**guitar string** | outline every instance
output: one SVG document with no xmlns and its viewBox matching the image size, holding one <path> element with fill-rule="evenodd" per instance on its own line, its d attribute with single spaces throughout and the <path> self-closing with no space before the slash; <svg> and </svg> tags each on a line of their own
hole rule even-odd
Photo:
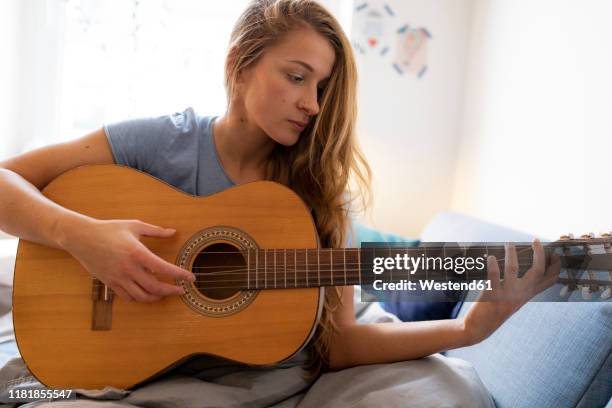
<svg viewBox="0 0 612 408">
<path fill-rule="evenodd" d="M 226 270 L 211 272 L 192 273 L 196 276 L 203 276 L 220 275 L 224 276 L 233 275 L 246 275 L 250 271 L 254 273 L 262 273 L 282 275 L 286 271 L 292 273 L 296 272 L 301 273 L 316 274 L 318 270 L 326 273 L 335 270 L 338 272 L 344 269 L 344 264 L 340 263 L 329 264 L 321 263 L 322 268 L 318 269 L 303 269 L 301 268 L 307 264 L 298 264 L 298 269 L 292 264 L 290 265 L 294 267 L 287 268 L 278 264 L 276 270 L 272 268 L 264 269 L 262 265 L 256 269 L 252 268 L 246 268 Z M 363 268 L 369 266 L 362 263 L 362 268 L 358 268 L 359 263 L 346 263 L 352 267 L 350 268 L 346 268 L 346 273 L 357 272 L 362 272 Z M 442 271 L 438 269 L 428 269 L 427 271 L 421 270 L 414 273 L 435 273 L 435 271 L 444 272 L 454 272 L 454 270 L 446 270 Z M 532 262 L 522 263 L 520 262 L 516 264 L 520 267 L 527 266 L 531 266 Z M 405 273 L 410 271 L 404 269 L 397 272 L 399 274 Z M 473 273 L 477 273 L 480 271 L 465 271 L 469 274 Z M 226 267 L 226 266 L 209 267 L 217 269 Z M 338 278 L 343 277 L 343 274 L 338 274 Z M 502 259 L 496 262 L 501 263 Z M 329 266 L 329 270 L 325 268 Z"/>
<path fill-rule="evenodd" d="M 531 253 L 524 254 L 520 252 L 517 253 L 517 258 L 519 262 L 524 261 L 531 263 L 533 262 L 533 254 Z M 190 269 L 194 270 L 213 269 L 219 268 L 219 266 L 195 266 Z M 205 255 L 203 256 L 213 253 L 226 255 L 231 253 L 236 254 L 243 254 L 243 252 L 206 252 L 201 255 Z M 223 265 L 223 267 L 230 268 L 243 268 L 243 270 L 248 270 L 248 268 L 245 268 L 246 263 L 241 265 Z M 268 258 L 275 252 L 271 250 L 266 250 L 262 255 L 262 257 Z M 331 265 L 336 266 L 336 265 L 340 266 L 345 264 L 342 262 L 335 263 L 331 263 Z M 442 254 L 447 258 L 453 258 L 453 254 Z M 496 258 L 498 262 L 504 261 L 505 263 L 505 258 L 501 257 L 500 258 Z M 309 254 L 304 253 L 303 256 L 304 258 L 308 255 L 308 258 L 311 258 L 312 253 Z M 300 262 L 299 265 L 303 265 L 310 262 Z M 321 265 L 330 265 L 325 263 L 321 263 Z M 279 251 L 277 254 L 284 253 Z M 394 255 L 403 255 L 398 253 Z M 423 252 L 421 255 L 425 255 Z M 312 263 L 316 265 L 318 263 Z M 565 255 L 560 255 L 563 257 Z M 260 253 L 263 251 L 259 251 Z"/>
<path fill-rule="evenodd" d="M 193 286 L 199 290 L 208 290 L 231 289 L 236 291 L 247 290 L 261 290 L 284 289 L 298 289 L 315 288 L 320 286 L 307 286 L 299 283 L 295 285 L 281 286 L 276 287 L 272 286 L 263 286 L 255 288 L 248 288 L 243 285 L 239 286 L 216 286 L 212 287 L 208 286 L 203 287 L 201 286 Z M 571 283 L 577 284 L 583 286 L 608 286 L 612 287 L 612 283 L 608 282 L 604 282 L 594 285 L 589 281 L 585 279 L 571 279 L 560 277 L 555 281 L 558 283 L 570 284 Z M 331 284 L 327 285 L 323 284 L 319 287 L 325 287 L 338 286 L 338 284 Z M 110 292 L 115 293 L 111 288 L 107 288 Z"/>
<path fill-rule="evenodd" d="M 293 264 L 289 264 L 286 269 L 284 265 L 277 265 L 276 270 L 272 267 L 268 267 L 267 272 L 263 267 L 253 268 L 246 268 L 246 266 L 241 265 L 231 266 L 234 267 L 240 267 L 237 269 L 233 269 L 210 272 L 197 272 L 192 274 L 196 276 L 204 276 L 217 275 L 221 274 L 226 275 L 247 274 L 249 272 L 257 273 L 284 274 L 285 270 L 293 272 L 298 271 L 308 273 L 318 273 L 313 264 L 309 264 L 314 268 L 306 269 L 299 269 L 306 264 L 298 264 L 296 269 Z M 320 263 L 320 267 L 329 267 L 329 269 L 320 269 L 321 272 L 329 272 L 334 271 L 341 274 L 344 269 L 344 263 L 336 263 L 332 264 Z M 352 263 L 346 262 L 347 266 L 355 267 L 354 271 L 360 270 L 357 263 Z M 520 267 L 525 266 L 531 266 L 533 262 L 520 262 L 516 264 Z M 228 266 L 214 266 L 210 267 L 203 267 L 209 269 L 220 269 L 230 267 Z M 393 271 L 393 273 L 404 273 L 411 270 L 403 269 L 398 269 Z M 368 265 L 362 264 L 362 269 L 369 270 Z M 440 269 L 431 268 L 427 270 L 439 271 Z M 194 267 L 192 269 L 200 269 L 202 268 Z M 420 269 L 416 272 L 424 271 Z M 478 272 L 476 271 L 466 271 L 469 272 Z M 346 269 L 348 273 L 350 269 Z"/>
<path fill-rule="evenodd" d="M 329 252 L 333 251 L 339 253 L 344 251 L 351 252 L 362 251 L 360 252 L 375 251 L 389 251 L 394 250 L 396 251 L 415 252 L 426 250 L 450 250 L 454 249 L 463 251 L 468 250 L 505 250 L 505 245 L 493 244 L 489 245 L 478 245 L 462 246 L 458 245 L 448 246 L 441 245 L 431 246 L 405 247 L 373 247 L 351 248 L 272 248 L 250 249 L 226 251 L 212 251 L 202 252 L 205 254 L 244 254 L 248 252 L 272 252 L 276 250 L 279 253 L 285 251 L 297 251 L 314 253 L 318 252 L 322 253 L 325 251 Z M 541 243 L 544 249 L 563 247 L 580 247 L 598 245 L 602 245 L 606 243 L 612 244 L 612 239 L 605 239 L 605 242 L 593 242 L 575 243 L 569 244 L 563 241 L 559 241 L 547 243 Z M 519 251 L 532 250 L 533 244 L 510 243 Z"/>
<path fill-rule="evenodd" d="M 191 267 L 191 270 L 198 270 L 226 268 L 239 268 L 237 269 L 231 269 L 226 272 L 256 270 L 262 270 L 264 266 L 255 268 L 253 267 L 248 267 L 246 263 L 239 265 L 230 265 L 208 266 L 195 266 Z M 347 262 L 340 261 L 331 263 L 325 262 L 320 262 L 319 265 L 324 266 L 329 266 L 334 268 L 338 268 L 338 271 L 341 272 L 344 265 L 353 265 L 374 266 L 374 263 L 354 262 Z M 308 263 L 304 262 L 298 262 L 296 265 L 292 262 L 287 264 L 287 266 L 305 266 L 308 264 L 314 268 L 318 263 L 308 261 Z M 532 264 L 533 258 L 526 258 L 518 259 L 518 264 L 523 265 Z M 277 265 L 276 270 L 284 270 L 285 266 L 284 262 Z M 497 258 L 497 262 L 505 262 L 505 258 Z M 208 274 L 212 272 L 201 272 L 201 274 Z M 274 270 L 273 266 L 268 268 L 269 269 Z M 406 270 L 402 268 L 397 270 Z M 270 262 L 269 258 L 267 262 Z"/>
<path fill-rule="evenodd" d="M 242 279 L 214 279 L 203 282 L 201 281 L 196 281 L 194 286 L 205 289 L 220 288 L 224 287 L 214 287 L 211 285 L 222 283 L 238 282 L 250 284 L 251 281 L 255 281 L 256 285 L 262 278 L 248 280 Z M 483 278 L 488 277 L 488 272 L 483 271 L 479 272 L 472 271 L 466 275 L 457 275 L 449 277 L 448 275 L 448 271 L 444 271 L 444 276 L 448 279 L 452 279 L 461 280 L 461 278 L 471 279 L 473 280 L 479 277 Z M 297 279 L 288 279 L 296 285 L 308 282 L 308 278 L 304 273 L 312 275 L 312 271 L 308 271 L 303 269 L 289 269 L 286 271 L 290 274 L 300 273 L 300 277 Z M 361 269 L 346 269 L 346 278 L 352 280 L 361 275 Z M 422 272 L 419 274 L 434 277 L 441 277 L 442 271 L 437 272 Z M 99 286 L 107 286 L 98 280 L 94 280 L 94 287 Z M 576 277 L 572 278 L 568 273 L 567 277 L 558 274 L 558 278 L 565 279 L 577 279 Z M 235 275 L 239 275 L 244 278 L 247 274 L 243 273 L 233 274 Z M 260 272 L 267 276 L 275 272 Z M 232 286 L 224 288 L 234 288 L 239 289 L 243 287 L 238 287 Z M 331 272 L 332 269 L 327 270 L 323 268 L 323 272 Z M 418 276 L 410 275 L 410 277 L 415 279 L 419 278 Z M 582 281 L 594 281 L 590 279 L 579 279 Z M 337 282 L 342 283 L 342 274 Z M 584 274 L 584 272 L 575 272 L 575 274 Z M 202 288 L 202 283 L 209 285 Z M 595 281 L 601 282 L 601 279 L 595 279 Z M 284 275 L 284 269 L 280 274 Z M 223 273 L 223 271 L 219 271 L 219 273 Z M 331 278 L 331 274 L 327 276 Z M 266 289 L 269 285 L 265 285 Z M 402 274 L 400 273 L 400 279 Z"/>
<path fill-rule="evenodd" d="M 243 289 L 243 286 L 211 286 L 214 284 L 236 282 L 244 283 L 247 281 L 243 279 L 230 279 L 228 280 L 213 280 L 208 282 L 196 281 L 195 287 L 199 288 L 208 289 L 231 288 L 238 289 Z M 294 283 L 294 286 L 300 284 L 307 282 L 306 277 L 302 277 L 296 281 L 294 279 L 288 280 Z M 94 287 L 99 286 L 105 286 L 102 282 L 98 281 L 94 281 Z M 463 275 L 459 275 L 454 277 L 455 280 L 462 280 Z M 347 278 L 353 278 L 357 275 L 347 274 Z M 453 276 L 449 277 L 445 272 L 446 279 L 453 279 Z M 558 278 L 565 279 L 567 278 L 558 274 Z M 208 286 L 197 285 L 199 284 L 206 283 Z M 483 273 L 483 278 L 488 276 L 488 274 Z M 431 277 L 437 277 L 432 272 Z M 471 278 L 469 276 L 465 276 L 466 280 Z M 588 279 L 579 279 L 582 281 L 588 281 Z M 475 279 L 473 272 L 471 279 Z M 265 285 L 266 288 L 271 287 L 271 285 Z M 411 276 L 415 279 L 417 279 L 420 277 Z M 262 278 L 256 280 L 256 283 L 260 281 Z M 568 275 L 567 279 L 572 279 Z M 349 272 L 353 272 L 353 270 L 349 270 Z M 292 269 L 291 272 L 295 272 Z M 355 269 L 354 272 L 358 272 Z M 342 283 L 340 279 L 340 283 Z M 271 274 L 272 272 L 268 273 Z"/>
</svg>

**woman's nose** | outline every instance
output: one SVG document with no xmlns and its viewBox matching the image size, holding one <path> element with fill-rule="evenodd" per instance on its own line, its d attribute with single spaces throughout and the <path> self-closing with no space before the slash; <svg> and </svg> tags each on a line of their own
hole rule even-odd
<svg viewBox="0 0 612 408">
<path fill-rule="evenodd" d="M 314 91 L 309 89 L 302 98 L 300 104 L 300 108 L 305 111 L 306 111 L 309 116 L 313 116 L 318 114 L 320 108 L 318 102 L 318 94 L 316 86 Z"/>
</svg>

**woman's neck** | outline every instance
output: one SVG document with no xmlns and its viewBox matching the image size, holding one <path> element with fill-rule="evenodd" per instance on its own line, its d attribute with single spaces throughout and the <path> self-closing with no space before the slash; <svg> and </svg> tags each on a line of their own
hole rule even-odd
<svg viewBox="0 0 612 408">
<path fill-rule="evenodd" d="M 225 115 L 218 118 L 213 125 L 213 134 L 219 160 L 232 180 L 237 184 L 263 179 L 265 175 L 265 168 L 269 157 L 274 147 L 275 142 L 270 138 L 254 124 L 247 121 L 245 115 L 237 114 L 228 111 Z"/>
</svg>

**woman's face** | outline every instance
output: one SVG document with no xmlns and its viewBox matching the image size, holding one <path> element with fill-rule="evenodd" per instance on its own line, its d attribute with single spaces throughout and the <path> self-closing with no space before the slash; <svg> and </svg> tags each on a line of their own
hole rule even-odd
<svg viewBox="0 0 612 408">
<path fill-rule="evenodd" d="M 319 97 L 332 71 L 335 61 L 335 52 L 328 40 L 309 26 L 289 32 L 281 41 L 265 50 L 262 56 L 254 66 L 243 73 L 240 93 L 249 126 L 255 125 L 276 142 L 289 147 L 296 143 L 302 130 L 319 111 Z"/>
</svg>

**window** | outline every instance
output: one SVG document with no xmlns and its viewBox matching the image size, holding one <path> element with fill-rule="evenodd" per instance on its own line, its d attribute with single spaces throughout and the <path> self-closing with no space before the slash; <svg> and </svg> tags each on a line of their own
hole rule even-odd
<svg viewBox="0 0 612 408">
<path fill-rule="evenodd" d="M 69 139 L 83 134 L 108 122 L 134 117 L 167 114 L 193 105 L 197 111 L 213 114 L 222 112 L 225 106 L 225 94 L 223 84 L 223 65 L 232 25 L 247 4 L 246 0 L 215 2 L 197 0 L 97 1 L 68 0 L 65 4 L 64 40 L 61 89 L 61 120 L 60 133 L 63 139 Z"/>
<path fill-rule="evenodd" d="M 233 24 L 247 4 L 249 0 L 235 0 L 222 2 L 195 0 L 140 0 L 124 1 L 66 0 L 63 5 L 63 54 L 61 69 L 59 139 L 64 140 L 80 136 L 106 123 L 131 117 L 158 115 L 166 114 L 193 106 L 197 112 L 208 114 L 221 114 L 227 106 L 223 78 L 225 54 Z M 339 10 L 342 0 L 322 1 L 333 10 Z"/>
</svg>

